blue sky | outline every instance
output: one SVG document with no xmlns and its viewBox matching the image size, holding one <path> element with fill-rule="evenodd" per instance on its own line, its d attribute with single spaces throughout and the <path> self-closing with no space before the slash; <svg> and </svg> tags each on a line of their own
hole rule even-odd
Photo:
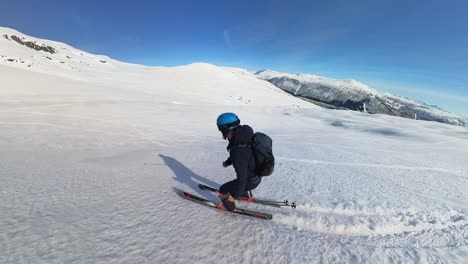
<svg viewBox="0 0 468 264">
<path fill-rule="evenodd" d="M 122 61 L 159 66 L 172 66 L 201 61 L 223 66 L 234 66 L 254 70 L 267 68 L 290 73 L 309 73 L 334 78 L 351 78 L 365 83 L 376 89 L 438 105 L 448 110 L 468 117 L 468 14 L 468 1 L 305 1 L 179 1 L 175 0 L 169 1 L 18 1 L 2 0 L 0 4 L 0 26 L 11 27 L 29 35 L 60 41 L 93 53 L 104 54 Z"/>
</svg>

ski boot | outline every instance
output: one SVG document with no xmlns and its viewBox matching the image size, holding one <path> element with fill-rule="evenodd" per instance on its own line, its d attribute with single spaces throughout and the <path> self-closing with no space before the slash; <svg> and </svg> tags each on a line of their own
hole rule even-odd
<svg viewBox="0 0 468 264">
<path fill-rule="evenodd" d="M 226 210 L 230 211 L 234 211 L 236 207 L 235 202 L 235 200 L 229 193 L 225 194 L 219 193 L 218 196 L 221 199 L 222 203 L 222 204 Z"/>
</svg>

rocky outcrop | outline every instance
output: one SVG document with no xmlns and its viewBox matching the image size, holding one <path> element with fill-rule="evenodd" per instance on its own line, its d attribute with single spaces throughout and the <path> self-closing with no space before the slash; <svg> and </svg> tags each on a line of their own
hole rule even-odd
<svg viewBox="0 0 468 264">
<path fill-rule="evenodd" d="M 20 44 L 35 50 L 38 51 L 42 51 L 47 52 L 53 54 L 57 53 L 57 50 L 50 46 L 44 45 L 45 44 L 39 45 L 35 43 L 37 42 L 33 41 L 28 41 L 23 38 L 18 37 L 14 35 L 11 35 L 11 39 L 15 41 Z M 4 37 L 8 39 L 8 35 L 4 35 Z"/>
</svg>

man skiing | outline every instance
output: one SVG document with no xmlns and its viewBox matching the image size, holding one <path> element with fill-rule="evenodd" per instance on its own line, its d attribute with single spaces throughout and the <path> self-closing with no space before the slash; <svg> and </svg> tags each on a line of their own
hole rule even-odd
<svg viewBox="0 0 468 264">
<path fill-rule="evenodd" d="M 225 168 L 233 164 L 236 174 L 236 179 L 225 183 L 220 187 L 218 195 L 226 209 L 230 211 L 235 210 L 235 200 L 239 200 L 242 197 L 249 197 L 248 192 L 256 188 L 261 183 L 261 177 L 256 174 L 256 167 L 255 160 L 252 149 L 250 146 L 250 140 L 254 137 L 253 129 L 247 125 L 240 125 L 240 119 L 233 113 L 222 113 L 217 119 L 217 125 L 219 130 L 222 134 L 223 138 L 229 141 L 227 148 L 230 154 L 227 160 L 222 163 Z M 220 203 L 218 207 L 223 207 Z"/>
</svg>

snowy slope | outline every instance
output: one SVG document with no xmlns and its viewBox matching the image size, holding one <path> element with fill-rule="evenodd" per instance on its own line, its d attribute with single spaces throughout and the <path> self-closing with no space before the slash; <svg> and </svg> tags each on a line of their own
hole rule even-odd
<svg viewBox="0 0 468 264">
<path fill-rule="evenodd" d="M 76 77 L 89 78 L 94 75 L 93 72 L 100 72 L 98 73 L 108 72 L 115 68 L 115 64 L 120 65 L 124 64 L 111 59 L 106 56 L 93 55 L 86 52 L 75 49 L 68 45 L 58 42 L 40 39 L 25 35 L 15 30 L 7 28 L 0 27 L 0 43 L 1 47 L 0 54 L 0 63 L 6 65 L 22 69 L 27 69 L 33 71 L 50 74 L 59 74 L 68 77 Z"/>
<path fill-rule="evenodd" d="M 0 263 L 320 263 L 468 263 L 468 257 L 468 139 L 468 128 L 347 111 L 332 111 L 316 107 L 277 89 L 272 85 L 240 71 L 203 64 L 195 64 L 172 68 L 153 68 L 112 61 L 83 66 L 77 72 L 40 58 L 41 52 L 20 45 L 18 53 L 8 55 L 23 58 L 36 58 L 42 62 L 29 67 L 2 61 L 0 67 L 0 228 Z M 215 200 L 214 195 L 197 189 L 196 183 L 216 186 L 235 177 L 233 169 L 220 166 L 227 155 L 225 144 L 215 125 L 216 115 L 226 111 L 237 112 L 243 122 L 272 136 L 277 162 L 275 174 L 265 179 L 253 193 L 259 197 L 296 201 L 299 205 L 296 210 L 270 208 L 254 205 L 244 206 L 272 213 L 275 219 L 267 221 L 221 213 L 181 199 L 172 190 L 180 188 Z M 4 39 L 0 43 L 1 53 L 14 43 Z M 65 44 L 53 43 L 58 51 Z"/>
<path fill-rule="evenodd" d="M 268 81 L 291 94 L 305 99 L 328 108 L 347 109 L 376 114 L 383 114 L 421 120 L 434 121 L 455 125 L 464 126 L 468 125 L 467 119 L 434 106 L 431 106 L 424 103 L 380 92 L 354 80 L 339 80 L 306 74 L 290 74 L 267 70 L 255 72 L 255 75 L 259 78 Z"/>
</svg>

